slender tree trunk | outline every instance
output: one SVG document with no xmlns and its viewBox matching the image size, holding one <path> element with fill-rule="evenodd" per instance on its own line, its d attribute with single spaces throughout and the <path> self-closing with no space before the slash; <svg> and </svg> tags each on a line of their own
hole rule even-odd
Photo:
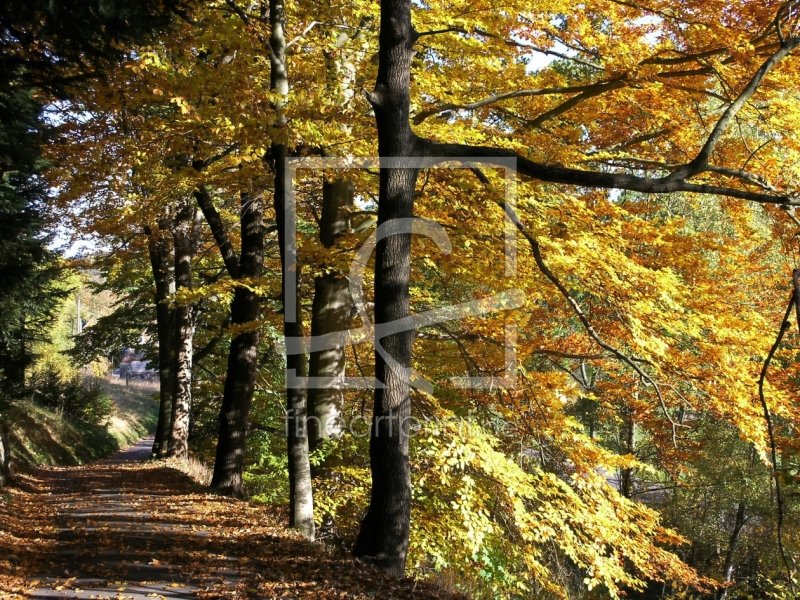
<svg viewBox="0 0 800 600">
<path fill-rule="evenodd" d="M 411 492 L 408 453 L 408 428 L 410 413 L 410 392 L 408 380 L 414 331 L 406 331 L 383 338 L 382 344 L 404 372 L 388 368 L 381 356 L 376 351 L 376 378 L 384 383 L 384 389 L 376 389 L 370 444 L 370 461 L 372 476 L 372 489 L 369 509 L 363 520 L 354 549 L 354 556 L 368 558 L 381 568 L 396 576 L 404 575 L 409 539 Z M 409 122 L 409 91 L 412 48 L 416 36 L 411 23 L 410 0 L 383 0 L 381 8 L 379 67 L 375 90 L 370 96 L 376 118 L 380 157 L 413 157 L 421 153 L 418 139 L 411 130 Z M 379 242 L 376 250 L 375 273 L 375 319 L 377 324 L 386 323 L 409 316 L 410 234 L 395 234 Z M 391 168 L 381 165 L 378 226 L 396 219 L 413 217 L 414 194 L 418 169 L 398 168 L 396 164 Z"/>
<path fill-rule="evenodd" d="M 173 364 L 176 352 L 174 341 L 176 329 L 175 311 L 169 307 L 168 300 L 174 288 L 174 272 L 169 255 L 170 251 L 167 240 L 163 236 L 165 229 L 160 227 L 157 234 L 146 228 L 145 232 L 149 237 L 149 253 L 156 290 L 155 298 L 157 330 L 159 350 L 159 392 L 160 400 L 158 421 L 152 453 L 159 458 L 167 455 L 171 426 L 172 398 L 174 390 L 174 377 Z"/>
<path fill-rule="evenodd" d="M 191 403 L 192 361 L 194 326 L 194 311 L 191 305 L 185 304 L 175 308 L 176 336 L 176 350 L 174 389 L 172 405 L 170 438 L 168 456 L 181 459 L 188 459 L 188 439 Z M 183 202 L 178 211 L 173 234 L 174 244 L 176 292 L 191 288 L 191 262 L 193 254 L 192 225 L 194 218 L 194 209 L 189 202 Z"/>
<path fill-rule="evenodd" d="M 738 547 L 745 521 L 745 516 L 746 506 L 744 501 L 740 501 L 738 507 L 733 531 L 732 532 L 722 574 L 724 582 L 729 583 L 733 582 L 733 577 L 736 553 Z M 729 586 L 718 590 L 717 595 L 717 600 L 726 600 L 728 594 Z"/>
<path fill-rule="evenodd" d="M 314 449 L 322 440 L 339 435 L 341 428 L 342 384 L 345 366 L 345 339 L 332 349 L 311 353 L 309 361 L 309 377 L 325 377 L 330 381 L 324 385 L 312 385 L 308 391 L 308 405 L 311 416 L 308 421 L 308 433 L 310 449 Z M 340 272 L 332 271 L 315 278 L 315 287 L 311 321 L 311 335 L 316 336 L 348 330 L 353 304 L 349 290 L 349 282 Z M 320 223 L 320 236 L 322 244 L 327 248 L 332 247 L 337 239 L 347 228 L 347 216 L 353 204 L 354 187 L 351 181 L 339 178 L 323 184 L 323 202 Z"/>
<path fill-rule="evenodd" d="M 276 124 L 281 130 L 278 138 L 272 142 L 271 155 L 274 162 L 274 200 L 282 267 L 282 285 L 285 310 L 289 296 L 297 310 L 293 320 L 284 319 L 284 333 L 287 338 L 302 336 L 302 322 L 300 318 L 298 296 L 299 270 L 295 264 L 291 268 L 297 269 L 294 286 L 290 289 L 287 285 L 287 232 L 285 228 L 285 200 L 287 191 L 285 187 L 287 122 L 284 113 L 285 99 L 289 91 L 289 85 L 286 64 L 285 10 L 284 0 L 270 0 L 270 17 L 271 34 L 270 39 L 271 87 L 280 96 L 273 106 L 278 116 Z M 287 354 L 287 446 L 290 493 L 290 527 L 296 528 L 308 539 L 314 539 L 313 503 L 308 441 L 306 429 L 307 406 L 305 389 L 289 386 L 289 372 L 303 378 L 307 374 L 306 356 Z"/>
<path fill-rule="evenodd" d="M 0 424 L 0 487 L 4 487 L 9 483 L 10 477 L 10 471 L 9 467 L 10 457 L 10 447 L 9 442 L 10 432 L 8 423 L 4 422 Z"/>
<path fill-rule="evenodd" d="M 635 451 L 635 442 L 636 424 L 632 416 L 629 416 L 621 433 L 622 441 L 627 453 L 633 455 Z M 620 493 L 625 497 L 629 499 L 633 497 L 634 487 L 634 469 L 631 468 L 621 469 L 620 478 Z"/>
<path fill-rule="evenodd" d="M 14 338 L 8 340 L 4 354 L 7 354 L 6 361 L 3 366 L 2 374 L 3 378 L 1 384 L 3 395 L 11 398 L 21 396 L 25 389 L 25 373 L 27 366 L 31 363 L 31 358 L 28 353 L 26 341 L 27 337 L 25 322 L 27 314 L 23 314 L 19 331 Z"/>
<path fill-rule="evenodd" d="M 255 324 L 259 317 L 260 299 L 255 292 L 242 286 L 236 286 L 231 307 L 231 322 L 235 325 L 253 324 L 253 330 L 240 333 L 231 341 L 222 407 L 219 418 L 220 428 L 213 476 L 211 485 L 222 494 L 241 496 L 244 490 L 242 477 L 245 457 L 248 420 L 254 392 L 257 369 L 257 355 L 260 333 Z M 262 275 L 264 250 L 263 201 L 261 197 L 251 198 L 243 193 L 241 197 L 240 222 L 242 237 L 242 247 L 238 271 L 241 278 L 256 279 Z"/>
</svg>

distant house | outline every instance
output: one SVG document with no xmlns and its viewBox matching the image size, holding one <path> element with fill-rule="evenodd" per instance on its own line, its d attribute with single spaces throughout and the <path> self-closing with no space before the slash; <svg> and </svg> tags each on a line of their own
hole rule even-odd
<svg viewBox="0 0 800 600">
<path fill-rule="evenodd" d="M 142 352 L 137 352 L 131 348 L 123 348 L 121 352 L 120 362 L 120 366 L 113 371 L 113 375 L 123 379 L 128 379 L 132 378 L 149 380 L 155 378 L 158 373 L 154 370 L 148 368 L 148 361 L 144 360 L 144 356 Z"/>
</svg>

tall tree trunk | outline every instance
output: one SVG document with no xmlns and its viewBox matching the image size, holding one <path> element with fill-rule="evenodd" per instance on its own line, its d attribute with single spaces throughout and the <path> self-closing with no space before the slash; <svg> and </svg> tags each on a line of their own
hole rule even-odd
<svg viewBox="0 0 800 600">
<path fill-rule="evenodd" d="M 176 353 L 175 342 L 176 323 L 174 310 L 169 307 L 168 300 L 174 289 L 174 270 L 169 256 L 170 252 L 168 241 L 164 236 L 166 228 L 160 227 L 158 233 L 152 232 L 149 228 L 145 228 L 145 232 L 149 237 L 149 253 L 156 290 L 155 300 L 156 306 L 156 318 L 159 353 L 159 394 L 160 400 L 158 421 L 152 453 L 159 458 L 167 455 L 171 426 L 172 398 L 174 390 L 174 374 L 173 365 Z"/>
<path fill-rule="evenodd" d="M 310 416 L 308 422 L 309 445 L 312 451 L 322 440 L 338 435 L 341 431 L 342 384 L 345 366 L 345 339 L 340 344 L 330 349 L 311 353 L 309 361 L 309 376 L 329 379 L 324 385 L 311 385 L 308 391 L 308 404 Z M 349 290 L 349 282 L 340 272 L 332 271 L 315 278 L 315 285 L 311 321 L 311 336 L 318 336 L 348 329 L 353 305 Z M 338 178 L 331 182 L 324 182 L 322 212 L 320 222 L 320 240 L 326 248 L 332 247 L 339 236 L 347 229 L 349 212 L 353 205 L 354 187 L 351 181 Z"/>
<path fill-rule="evenodd" d="M 260 333 L 255 324 L 259 317 L 260 299 L 253 290 L 237 285 L 231 307 L 231 322 L 235 325 L 253 324 L 254 329 L 239 334 L 231 341 L 223 399 L 219 420 L 220 425 L 212 485 L 219 492 L 226 495 L 241 496 L 244 490 L 242 477 L 245 457 L 248 420 L 254 392 L 257 369 L 257 355 Z M 240 220 L 242 246 L 238 269 L 238 278 L 256 279 L 262 275 L 264 250 L 263 197 L 250 198 L 247 194 L 241 194 Z"/>
<path fill-rule="evenodd" d="M 735 562 L 735 558 L 745 521 L 745 516 L 746 506 L 744 501 L 740 501 L 738 507 L 733 530 L 731 536 L 722 574 L 724 582 L 729 583 L 733 582 L 733 575 Z M 726 600 L 728 593 L 729 587 L 726 587 L 717 591 L 717 600 Z"/>
<path fill-rule="evenodd" d="M 376 389 L 370 443 L 370 461 L 372 476 L 372 489 L 369 509 L 363 520 L 354 549 L 354 556 L 369 558 L 379 567 L 396 576 L 404 575 L 409 538 L 411 495 L 407 432 L 410 414 L 410 392 L 408 379 L 414 331 L 406 331 L 385 337 L 381 344 L 397 362 L 404 373 L 388 368 L 380 354 L 376 352 L 376 377 L 385 387 Z M 421 153 L 417 138 L 411 130 L 409 122 L 409 91 L 412 48 L 416 36 L 411 23 L 410 0 L 383 0 L 381 8 L 379 67 L 375 89 L 369 98 L 375 113 L 380 157 L 413 157 Z M 375 324 L 386 323 L 409 316 L 410 234 L 395 234 L 377 243 L 375 266 Z M 418 169 L 381 165 L 378 226 L 396 219 L 412 218 Z"/>
<path fill-rule="evenodd" d="M 172 403 L 170 436 L 168 456 L 183 459 L 188 458 L 188 439 L 191 402 L 192 362 L 194 327 L 194 309 L 189 303 L 175 308 L 176 336 L 175 343 L 176 349 L 174 393 Z M 176 292 L 191 288 L 191 264 L 194 247 L 192 236 L 192 227 L 195 211 L 190 202 L 186 201 L 179 206 L 173 231 Z"/>
<path fill-rule="evenodd" d="M 287 233 L 285 229 L 286 173 L 286 156 L 287 121 L 284 113 L 286 97 L 290 91 L 286 65 L 285 10 L 284 0 L 270 0 L 270 17 L 271 34 L 270 39 L 271 87 L 279 95 L 273 107 L 278 115 L 276 125 L 281 130 L 271 146 L 271 155 L 274 162 L 274 200 L 282 267 L 282 284 L 284 304 L 284 334 L 287 338 L 302 336 L 302 329 L 298 300 L 299 270 L 296 265 L 288 265 L 289 258 L 286 246 Z M 307 371 L 306 358 L 303 354 L 287 354 L 287 399 L 287 446 L 290 493 L 290 527 L 296 528 L 308 539 L 314 539 L 313 502 L 308 440 L 306 432 L 307 403 L 305 388 L 290 386 L 289 372 L 303 378 Z M 296 269 L 293 287 L 288 287 L 286 273 L 289 268 Z M 297 310 L 293 318 L 285 312 L 287 303 L 295 306 Z"/>
</svg>

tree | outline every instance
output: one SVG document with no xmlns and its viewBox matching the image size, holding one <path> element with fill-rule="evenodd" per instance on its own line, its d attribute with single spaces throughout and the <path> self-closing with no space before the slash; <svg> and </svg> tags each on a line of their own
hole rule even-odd
<svg viewBox="0 0 800 600">
<path fill-rule="evenodd" d="M 114 2 L 35 2 L 0 8 L 0 63 L 3 75 L 0 79 L 0 138 L 3 145 L 0 172 L 3 187 L 0 208 L 4 212 L 2 236 L 3 265 L 17 283 L 7 287 L 3 303 L 7 320 L 3 328 L 4 379 L 8 386 L 19 386 L 24 381 L 24 370 L 30 364 L 28 331 L 32 326 L 34 333 L 39 323 L 26 323 L 29 314 L 34 321 L 47 317 L 56 302 L 50 286 L 56 276 L 46 235 L 42 233 L 43 225 L 42 204 L 45 194 L 41 174 L 45 166 L 39 159 L 42 136 L 47 128 L 41 118 L 42 96 L 66 97 L 70 85 L 78 80 L 92 77 L 121 57 L 119 45 L 136 39 L 143 40 L 166 27 L 185 4 L 181 1 L 157 1 L 130 6 Z"/>
<path fill-rule="evenodd" d="M 308 433 L 310 447 L 312 451 L 321 441 L 341 433 L 341 414 L 343 399 L 342 385 L 345 374 L 345 341 L 341 340 L 335 347 L 328 350 L 311 352 L 309 360 L 309 378 L 326 378 L 327 383 L 310 387 L 308 391 L 309 420 Z M 311 315 L 311 336 L 315 337 L 338 332 L 345 332 L 349 327 L 352 319 L 353 303 L 350 293 L 348 280 L 343 273 L 328 265 L 322 264 L 323 273 L 315 277 Z M 332 182 L 323 182 L 322 197 L 322 207 L 319 224 L 321 244 L 326 248 L 331 248 L 347 229 L 348 221 L 353 210 L 354 186 L 351 180 L 337 176 Z"/>
<path fill-rule="evenodd" d="M 191 264 L 196 250 L 197 238 L 198 212 L 188 198 L 178 202 L 173 229 L 173 241 L 177 306 L 175 310 L 175 337 L 174 390 L 171 409 L 171 423 L 168 456 L 184 460 L 188 459 L 188 445 L 192 390 L 192 362 L 194 347 L 194 335 L 196 314 L 195 307 L 182 296 L 188 296 L 192 286 L 192 271 Z"/>
<path fill-rule="evenodd" d="M 45 187 L 40 175 L 44 165 L 40 158 L 40 143 L 43 132 L 40 120 L 40 107 L 30 92 L 18 89 L 0 88 L 0 276 L 4 283 L 0 292 L 0 360 L 2 376 L 0 388 L 4 397 L 19 394 L 25 387 L 25 372 L 34 360 L 32 345 L 43 334 L 51 320 L 64 291 L 58 291 L 56 285 L 62 276 L 55 254 L 47 248 L 51 238 L 43 231 L 45 224 Z"/>
<path fill-rule="evenodd" d="M 508 0 L 499 5 L 452 2 L 415 5 L 385 2 L 377 62 L 370 5 L 324 6 L 217 3 L 148 48 L 138 47 L 129 62 L 87 93 L 75 114 L 92 122 L 93 134 L 73 147 L 72 175 L 105 190 L 81 225 L 114 242 L 120 269 L 145 268 L 155 231 L 164 208 L 192 197 L 203 209 L 214 243 L 197 250 L 191 282 L 170 307 L 197 306 L 198 348 L 231 339 L 231 355 L 211 358 L 193 373 L 193 450 L 211 459 L 220 407 L 229 429 L 218 440 L 226 480 L 272 502 L 291 498 L 291 521 L 310 533 L 310 485 L 303 413 L 334 407 L 350 419 L 368 416 L 361 390 L 305 390 L 281 375 L 282 363 L 270 342 L 347 328 L 346 287 L 334 273 L 346 273 L 352 248 L 374 240 L 370 218 L 376 206 L 383 232 L 401 217 L 423 217 L 437 237 L 391 235 L 376 249 L 375 314 L 379 326 L 405 314 L 418 330 L 380 338 L 400 368 L 378 353 L 376 374 L 390 387 L 378 391 L 372 431 L 373 497 L 354 550 L 395 573 L 440 574 L 476 596 L 579 597 L 599 585 L 608 596 L 664 593 L 687 586 L 711 592 L 730 575 L 742 589 L 759 575 L 774 579 L 782 558 L 776 548 L 756 567 L 753 548 L 765 546 L 782 511 L 784 549 L 792 553 L 794 497 L 785 493 L 783 511 L 768 506 L 770 485 L 791 485 L 798 413 L 792 400 L 797 376 L 793 333 L 776 346 L 760 398 L 755 396 L 761 360 L 780 328 L 795 226 L 791 194 L 798 178 L 796 116 L 789 93 L 797 76 L 791 61 L 773 59 L 793 37 L 793 12 L 768 3 L 650 5 L 597 1 L 576 9 L 565 4 L 531 5 Z M 350 547 L 370 491 L 366 441 L 343 435 L 317 446 L 326 476 L 315 479 L 318 537 Z M 286 248 L 284 160 L 294 155 L 375 154 L 371 108 L 356 91 L 376 74 L 378 83 L 371 96 L 384 169 L 296 175 L 297 261 Z M 356 312 L 364 327 L 346 344 L 309 356 L 308 375 L 373 375 L 359 343 L 367 340 L 373 305 L 360 299 Z M 507 278 L 501 250 L 511 231 L 517 233 L 516 272 Z M 281 451 L 284 409 L 273 400 L 284 395 L 291 419 L 289 452 Z M 474 308 L 462 319 L 430 323 L 459 304 Z M 720 445 L 719 429 L 732 439 L 730 456 L 706 451 L 705 445 Z M 410 369 L 437 386 L 409 390 Z M 302 378 L 306 357 L 291 354 L 286 365 Z M 262 243 L 261 271 L 242 273 Z M 713 465 L 725 463 L 732 479 L 719 484 Z M 154 325 L 153 281 L 147 281 L 148 318 Z M 465 373 L 488 388 L 463 389 Z M 449 159 L 458 169 L 420 169 Z M 701 505 L 705 513 L 686 519 L 686 508 Z M 297 314 L 281 315 L 281 294 Z M 334 187 L 347 179 L 340 198 L 330 203 Z M 280 262 L 268 232 L 279 233 Z M 523 174 L 513 185 L 500 168 Z M 747 486 L 731 483 L 746 470 Z M 381 198 L 370 193 L 378 176 Z M 364 298 L 374 283 L 364 276 Z M 289 486 L 280 476 L 289 467 Z"/>
<path fill-rule="evenodd" d="M 153 454 L 158 457 L 165 457 L 169 449 L 169 437 L 172 421 L 172 402 L 174 383 L 175 341 L 176 324 L 174 310 L 168 304 L 175 287 L 174 274 L 174 264 L 171 259 L 169 240 L 165 234 L 168 230 L 167 218 L 160 221 L 157 231 L 153 231 L 149 226 L 145 226 L 144 232 L 148 237 L 148 249 L 155 287 L 156 321 L 158 345 L 159 395 L 159 415 L 154 439 Z"/>
<path fill-rule="evenodd" d="M 279 95 L 273 106 L 278 116 L 277 123 L 280 129 L 271 147 L 274 175 L 274 205 L 281 257 L 282 295 L 284 306 L 284 334 L 286 339 L 302 336 L 302 321 L 299 298 L 300 270 L 295 258 L 294 265 L 288 244 L 288 233 L 285 228 L 286 198 L 287 121 L 283 113 L 289 91 L 289 81 L 286 64 L 286 51 L 287 43 L 285 31 L 286 14 L 284 0 L 270 0 L 270 85 Z M 304 354 L 289 354 L 286 363 L 287 446 L 289 473 L 289 526 L 299 529 L 307 539 L 314 539 L 314 522 L 311 474 L 309 458 L 309 443 L 306 426 L 307 408 L 307 396 L 305 388 L 289 384 L 289 373 L 299 378 L 307 375 L 307 362 Z M 294 268 L 294 277 L 290 279 L 287 272 Z"/>
<path fill-rule="evenodd" d="M 4 6 L 0 11 L 0 29 L 3 33 L 0 48 L 2 59 L 3 87 L 11 85 L 29 91 L 40 89 L 65 92 L 75 82 L 95 77 L 104 69 L 122 58 L 126 45 L 134 41 L 143 42 L 164 31 L 173 21 L 176 15 L 183 15 L 189 4 L 181 0 L 148 0 L 131 5 L 125 2 L 93 0 L 86 2 L 67 0 L 52 2 L 38 0 L 15 6 Z"/>
<path fill-rule="evenodd" d="M 668 175 L 656 178 L 605 171 L 592 171 L 538 163 L 512 150 L 487 146 L 440 143 L 418 137 L 411 128 L 410 109 L 410 88 L 411 66 L 415 43 L 424 35 L 439 32 L 417 32 L 412 24 L 411 3 L 404 0 L 392 0 L 381 5 L 379 68 L 374 91 L 368 95 L 377 123 L 379 153 L 382 158 L 396 159 L 391 168 L 381 168 L 378 226 L 413 217 L 414 194 L 418 171 L 401 160 L 414 157 L 449 158 L 462 159 L 473 164 L 498 164 L 500 159 L 515 158 L 518 174 L 540 181 L 596 188 L 613 188 L 652 193 L 683 192 L 712 193 L 760 202 L 790 205 L 795 202 L 789 193 L 778 190 L 754 191 L 733 187 L 693 183 L 689 179 L 705 172 L 721 172 L 747 182 L 750 176 L 709 162 L 728 128 L 742 108 L 758 90 L 767 74 L 800 43 L 800 37 L 785 37 L 781 30 L 787 16 L 781 7 L 766 20 L 767 28 L 772 27 L 777 40 L 761 64 L 726 108 L 692 159 L 677 164 L 660 166 L 668 171 Z M 376 376 L 386 388 L 376 390 L 370 450 L 373 485 L 369 511 L 364 519 L 354 551 L 356 556 L 369 557 L 392 574 L 400 575 L 405 571 L 411 499 L 407 436 L 401 426 L 410 417 L 409 374 L 413 331 L 406 331 L 378 340 L 399 365 L 399 369 L 388 369 L 382 356 L 376 352 Z M 375 273 L 375 320 L 379 324 L 409 317 L 410 234 L 395 234 L 377 245 Z M 580 307 L 544 265 L 536 240 L 519 220 L 512 208 L 506 205 L 506 213 L 530 244 L 538 266 L 571 304 L 590 337 L 647 380 L 647 375 L 628 357 L 607 344 L 597 335 Z M 625 84 L 613 79 L 597 88 L 581 88 L 580 95 L 550 112 L 560 114 L 579 101 Z M 795 26 L 789 17 L 788 28 Z M 396 434 L 390 436 L 390 424 Z"/>
</svg>

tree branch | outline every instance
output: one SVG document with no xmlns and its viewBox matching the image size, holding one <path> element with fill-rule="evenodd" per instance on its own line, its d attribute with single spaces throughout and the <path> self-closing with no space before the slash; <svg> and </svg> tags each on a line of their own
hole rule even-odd
<svg viewBox="0 0 800 600">
<path fill-rule="evenodd" d="M 260 431 L 272 434 L 281 437 L 287 437 L 285 431 L 272 427 L 263 425 L 259 423 L 249 420 L 248 423 L 249 429 Z"/>
<path fill-rule="evenodd" d="M 203 348 L 198 351 L 194 352 L 193 357 L 193 364 L 196 365 L 211 353 L 221 340 L 223 335 L 219 334 L 210 340 Z"/>
<path fill-rule="evenodd" d="M 772 419 L 764 393 L 764 384 L 769 366 L 781 342 L 786 331 L 790 327 L 789 318 L 793 307 L 797 305 L 799 270 L 795 270 L 793 276 L 794 287 L 776 339 L 765 360 L 759 377 L 758 388 L 759 398 L 763 411 L 768 433 L 776 492 L 776 501 L 778 513 L 777 530 L 777 542 L 784 565 L 787 571 L 788 579 L 794 596 L 794 581 L 793 572 L 786 554 L 782 539 L 782 530 L 784 516 L 782 490 L 777 471 L 777 452 Z M 800 307 L 797 307 L 798 314 L 800 314 Z M 800 320 L 797 325 L 800 329 Z"/>
<path fill-rule="evenodd" d="M 285 45 L 287 50 L 293 45 L 303 39 L 314 27 L 318 25 L 322 25 L 323 23 L 319 21 L 312 21 L 302 32 L 291 40 Z"/>
<path fill-rule="evenodd" d="M 193 194 L 205 218 L 208 223 L 221 254 L 224 263 L 228 272 L 233 279 L 239 279 L 240 275 L 240 269 L 239 262 L 223 222 L 218 212 L 208 191 L 204 185 L 200 185 L 194 190 Z"/>
<path fill-rule="evenodd" d="M 628 174 L 588 171 L 544 164 L 535 162 L 507 149 L 457 144 L 445 144 L 419 139 L 421 153 L 435 162 L 441 162 L 449 158 L 463 159 L 473 163 L 507 166 L 509 159 L 515 159 L 517 173 L 541 181 L 593 188 L 620 189 L 648 193 L 661 193 L 684 192 L 718 195 L 770 204 L 800 206 L 800 198 L 786 194 L 769 194 L 712 185 L 691 183 L 668 176 L 663 178 L 648 178 Z"/>
<path fill-rule="evenodd" d="M 690 163 L 672 173 L 671 179 L 685 179 L 702 171 L 708 163 L 712 153 L 729 125 L 736 115 L 757 90 L 766 75 L 785 57 L 800 44 L 800 37 L 785 41 L 780 48 L 765 61 L 752 77 L 745 88 L 739 95 L 728 107 L 716 124 L 699 153 Z"/>
<path fill-rule="evenodd" d="M 605 84 L 591 84 L 589 85 L 545 88 L 528 90 L 521 90 L 497 94 L 491 96 L 478 101 L 466 104 L 446 104 L 423 111 L 419 113 L 412 118 L 412 122 L 416 124 L 420 124 L 429 117 L 450 110 L 472 110 L 498 102 L 509 99 L 521 97 L 562 94 L 577 94 L 600 90 L 596 93 L 600 93 L 606 89 Z"/>
<path fill-rule="evenodd" d="M 538 242 L 521 222 L 513 209 L 506 203 L 500 203 L 506 214 L 515 226 L 530 244 L 537 267 L 558 290 L 568 303 L 590 337 L 602 348 L 627 365 L 637 373 L 641 379 L 653 387 L 663 412 L 672 427 L 672 433 L 673 445 L 677 446 L 677 428 L 682 425 L 673 420 L 667 408 L 658 384 L 637 364 L 635 360 L 604 341 L 599 335 L 591 324 L 580 306 L 561 282 L 549 269 L 544 262 Z"/>
</svg>

